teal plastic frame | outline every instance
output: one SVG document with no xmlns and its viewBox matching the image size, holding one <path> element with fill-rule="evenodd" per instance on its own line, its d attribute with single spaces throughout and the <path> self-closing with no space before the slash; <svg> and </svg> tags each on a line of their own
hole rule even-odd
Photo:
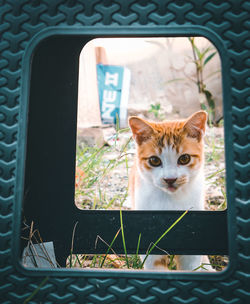
<svg viewBox="0 0 250 304">
<path fill-rule="evenodd" d="M 249 84 L 250 74 L 249 52 L 250 48 L 250 1 L 210 1 L 128 0 L 102 1 L 98 0 L 66 1 L 60 0 L 28 1 L 8 0 L 0 3 L 0 52 L 0 82 L 1 86 L 0 105 L 0 272 L 1 279 L 0 294 L 1 303 L 22 303 L 30 297 L 29 303 L 211 303 L 248 303 L 250 299 L 250 202 L 249 171 L 250 147 L 249 142 L 250 88 Z M 23 268 L 19 261 L 20 234 L 24 179 L 28 113 L 30 69 L 33 54 L 37 45 L 46 38 L 60 35 L 79 35 L 91 38 L 100 37 L 109 37 L 178 36 L 205 36 L 218 48 L 222 63 L 227 180 L 228 210 L 228 234 L 230 263 L 226 270 L 220 273 L 172 273 L 135 271 L 89 270 L 73 271 L 69 269 L 47 270 L 31 270 Z"/>
</svg>

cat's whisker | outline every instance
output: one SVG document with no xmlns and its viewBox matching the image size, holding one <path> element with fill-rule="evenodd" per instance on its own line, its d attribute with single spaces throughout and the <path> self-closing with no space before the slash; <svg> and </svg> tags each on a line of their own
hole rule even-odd
<svg viewBox="0 0 250 304">
<path fill-rule="evenodd" d="M 177 185 L 179 186 L 183 185 L 187 183 L 186 181 L 181 181 L 183 182 L 178 182 Z"/>
<path fill-rule="evenodd" d="M 188 179 L 186 178 L 180 178 L 182 179 L 177 179 L 176 183 L 179 185 L 182 185 L 187 183 L 188 181 Z"/>
</svg>

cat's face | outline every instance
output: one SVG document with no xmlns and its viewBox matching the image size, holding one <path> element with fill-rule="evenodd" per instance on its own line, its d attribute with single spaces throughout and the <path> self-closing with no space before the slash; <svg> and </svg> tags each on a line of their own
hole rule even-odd
<svg viewBox="0 0 250 304">
<path fill-rule="evenodd" d="M 137 163 L 140 174 L 143 178 L 151 182 L 157 187 L 166 192 L 172 194 L 176 192 L 191 181 L 201 171 L 203 164 L 203 136 L 205 129 L 207 118 L 207 114 L 203 111 L 198 111 L 186 120 L 168 121 L 157 123 L 149 122 L 136 117 L 130 117 L 129 124 L 134 138 L 137 144 Z"/>
</svg>

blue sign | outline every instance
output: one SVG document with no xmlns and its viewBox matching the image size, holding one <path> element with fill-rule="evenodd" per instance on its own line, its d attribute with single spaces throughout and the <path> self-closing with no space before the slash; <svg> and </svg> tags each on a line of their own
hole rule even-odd
<svg viewBox="0 0 250 304">
<path fill-rule="evenodd" d="M 103 123 L 114 124 L 117 122 L 117 117 L 119 120 L 119 125 L 126 125 L 128 97 L 129 93 L 130 74 L 129 70 L 121 66 L 117 66 L 97 64 L 97 72 L 98 88 L 100 107 L 101 117 Z"/>
</svg>

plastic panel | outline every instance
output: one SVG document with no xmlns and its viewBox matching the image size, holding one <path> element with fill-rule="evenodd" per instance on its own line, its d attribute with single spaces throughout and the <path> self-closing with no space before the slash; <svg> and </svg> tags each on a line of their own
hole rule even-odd
<svg viewBox="0 0 250 304">
<path fill-rule="evenodd" d="M 249 303 L 250 295 L 250 218 L 249 160 L 250 156 L 249 133 L 250 89 L 249 82 L 250 72 L 249 51 L 250 47 L 249 18 L 250 4 L 248 0 L 210 1 L 206 0 L 196 1 L 143 0 L 139 1 L 131 0 L 102 1 L 98 0 L 67 1 L 59 0 L 30 1 L 7 0 L 0 2 L 0 28 L 1 32 L 0 49 L 1 53 L 0 62 L 0 83 L 1 87 L 0 104 L 0 260 L 0 272 L 1 276 L 0 295 L 1 303 L 22 303 L 43 283 L 42 287 L 28 303 L 209 303 Z M 228 226 L 230 265 L 227 271 L 217 274 L 184 274 L 108 271 L 31 271 L 23 269 L 18 262 L 20 227 L 24 177 L 24 162 L 28 107 L 28 90 L 30 62 L 34 48 L 42 40 L 55 34 L 60 35 L 84 35 L 89 37 L 108 36 L 165 36 L 203 35 L 212 41 L 220 51 L 223 71 L 224 111 L 226 138 L 227 180 L 229 202 L 228 213 Z"/>
</svg>

